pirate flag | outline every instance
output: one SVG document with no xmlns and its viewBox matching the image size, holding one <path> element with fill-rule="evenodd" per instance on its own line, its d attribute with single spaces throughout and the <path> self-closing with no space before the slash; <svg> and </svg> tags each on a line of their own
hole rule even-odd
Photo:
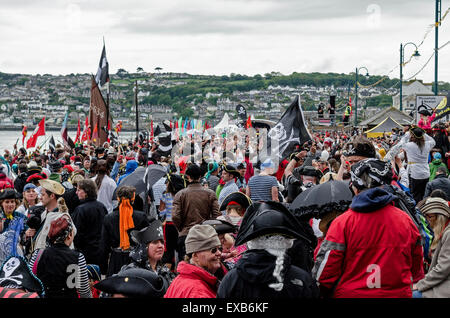
<svg viewBox="0 0 450 318">
<path fill-rule="evenodd" d="M 270 130 L 267 135 L 267 155 L 274 159 L 280 161 L 284 158 L 288 157 L 294 150 L 296 145 L 301 145 L 308 141 L 312 140 L 311 135 L 306 126 L 300 103 L 298 94 L 295 99 L 284 113 L 278 123 L 272 128 Z"/>
<path fill-rule="evenodd" d="M 241 120 L 237 122 L 237 126 L 240 128 L 246 128 L 246 124 L 247 116 L 246 110 L 244 106 L 240 104 L 239 103 L 236 107 L 236 111 L 239 119 Z"/>
</svg>

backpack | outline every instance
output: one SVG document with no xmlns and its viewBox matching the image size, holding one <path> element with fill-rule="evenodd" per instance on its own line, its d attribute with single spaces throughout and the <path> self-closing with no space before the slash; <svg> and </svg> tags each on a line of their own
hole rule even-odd
<svg viewBox="0 0 450 318">
<path fill-rule="evenodd" d="M 416 204 L 412 196 L 408 193 L 395 186 L 390 185 L 382 187 L 386 190 L 397 197 L 393 202 L 396 207 L 406 212 L 410 217 L 416 226 L 420 233 L 421 237 L 421 241 L 424 251 L 424 259 L 427 264 L 431 263 L 431 260 L 429 256 L 430 247 L 434 237 L 434 234 L 432 229 L 428 222 L 421 212 L 416 206 Z"/>
</svg>

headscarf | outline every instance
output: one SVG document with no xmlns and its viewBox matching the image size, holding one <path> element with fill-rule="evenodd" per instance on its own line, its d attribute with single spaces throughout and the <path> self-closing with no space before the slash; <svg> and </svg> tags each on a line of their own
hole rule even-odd
<svg viewBox="0 0 450 318">
<path fill-rule="evenodd" d="M 219 167 L 218 163 L 214 161 L 209 163 L 208 164 L 208 171 L 205 177 L 206 180 L 208 180 L 212 172 L 216 171 Z M 210 168 L 211 166 L 211 170 Z"/>
<path fill-rule="evenodd" d="M 119 246 L 122 250 L 126 250 L 130 248 L 130 243 L 128 234 L 127 230 L 134 228 L 134 222 L 132 217 L 133 211 L 131 204 L 130 199 L 126 198 L 122 198 L 120 202 L 119 209 L 119 222 L 120 242 L 120 246 Z"/>
<path fill-rule="evenodd" d="M 375 181 L 371 187 L 374 187 L 386 184 L 388 185 L 391 183 L 393 175 L 391 166 L 390 162 L 385 162 L 379 159 L 367 158 L 369 159 L 362 160 L 355 164 L 351 168 L 351 179 L 354 186 L 360 190 L 366 188 L 366 186 L 361 178 L 364 173 L 367 173 L 370 178 Z"/>
<path fill-rule="evenodd" d="M 50 244 L 64 243 L 64 242 L 69 235 L 72 231 L 73 229 L 73 225 L 68 216 L 66 215 L 62 215 L 62 216 L 52 221 L 50 227 L 47 237 Z"/>
</svg>

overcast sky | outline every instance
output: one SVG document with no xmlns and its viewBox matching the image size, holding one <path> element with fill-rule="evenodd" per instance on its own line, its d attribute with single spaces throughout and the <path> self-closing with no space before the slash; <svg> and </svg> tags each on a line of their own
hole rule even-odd
<svg viewBox="0 0 450 318">
<path fill-rule="evenodd" d="M 362 66 L 368 67 L 369 74 L 399 76 L 400 43 L 421 43 L 429 25 L 434 23 L 434 0 L 328 0 L 314 1 L 292 0 L 166 0 L 0 0 L 0 71 L 9 73 L 44 74 L 96 73 L 104 36 L 111 74 L 122 68 L 134 72 L 138 66 L 149 72 L 160 66 L 164 71 L 197 74 L 263 74 L 274 71 L 289 75 L 293 72 L 334 72 L 347 74 Z M 433 28 L 419 49 L 421 56 L 404 67 L 404 79 L 408 79 L 421 69 L 433 52 L 435 37 Z M 450 82 L 450 44 L 439 51 L 439 80 Z M 440 28 L 438 44 L 442 45 L 450 40 L 450 18 L 446 18 Z M 417 77 L 428 83 L 434 80 L 434 57 Z M 415 47 L 409 44 L 405 50 L 405 59 L 412 55 Z M 442 0 L 443 13 L 450 5 L 450 0 Z"/>
</svg>

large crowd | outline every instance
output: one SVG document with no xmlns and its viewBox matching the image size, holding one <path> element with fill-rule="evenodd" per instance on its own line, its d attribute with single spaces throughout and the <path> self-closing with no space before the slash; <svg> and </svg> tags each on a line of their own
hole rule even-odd
<svg viewBox="0 0 450 318">
<path fill-rule="evenodd" d="M 284 158 L 258 158 L 259 142 L 251 146 L 250 138 L 217 133 L 202 141 L 181 136 L 172 142 L 182 146 L 169 153 L 160 150 L 157 137 L 147 141 L 140 138 L 122 144 L 103 143 L 100 147 L 89 143 L 72 148 L 58 144 L 54 149 L 29 151 L 23 148 L 4 150 L 0 170 L 0 298 L 99 298 L 122 297 L 175 298 L 329 298 L 383 297 L 419 298 L 450 297 L 450 177 L 450 124 L 442 122 L 429 126 L 405 126 L 370 140 L 358 129 L 312 132 L 312 140 L 293 146 L 290 155 Z"/>
</svg>

